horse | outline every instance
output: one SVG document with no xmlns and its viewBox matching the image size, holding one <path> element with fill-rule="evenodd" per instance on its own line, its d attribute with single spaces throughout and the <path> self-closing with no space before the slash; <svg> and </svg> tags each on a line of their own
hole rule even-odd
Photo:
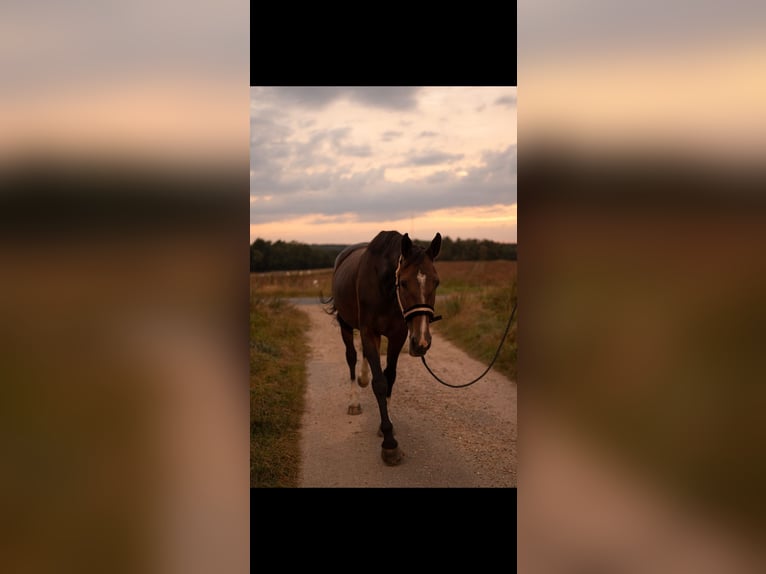
<svg viewBox="0 0 766 574">
<path fill-rule="evenodd" d="M 371 242 L 348 246 L 335 259 L 332 282 L 332 295 L 327 302 L 330 306 L 327 312 L 336 316 L 345 348 L 352 389 L 348 415 L 359 415 L 361 411 L 355 379 L 357 356 L 353 338 L 353 330 L 358 330 L 361 336 L 363 359 L 362 372 L 358 383 L 359 387 L 367 387 L 372 373 L 372 387 L 380 412 L 379 436 L 383 437 L 381 455 L 385 464 L 392 466 L 399 464 L 403 456 L 394 435 L 388 407 L 396 377 L 397 362 L 405 342 L 409 339 L 409 355 L 416 357 L 423 357 L 431 346 L 430 322 L 434 321 L 434 305 L 439 278 L 434 263 L 441 248 L 441 235 L 437 233 L 427 249 L 413 243 L 408 234 L 403 235 L 396 231 L 381 231 Z M 380 356 L 381 335 L 388 339 L 386 368 L 382 370 Z"/>
</svg>

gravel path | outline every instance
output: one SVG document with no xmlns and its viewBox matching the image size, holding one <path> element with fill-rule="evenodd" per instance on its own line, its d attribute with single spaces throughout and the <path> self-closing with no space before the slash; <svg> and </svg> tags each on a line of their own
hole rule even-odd
<svg viewBox="0 0 766 574">
<path fill-rule="evenodd" d="M 398 363 L 397 379 L 393 391 L 390 413 L 399 445 L 405 456 L 401 464 L 395 467 L 387 467 L 380 457 L 379 413 L 371 385 L 359 390 L 363 412 L 355 417 L 346 413 L 351 385 L 339 328 L 332 317 L 327 315 L 319 304 L 300 306 L 310 315 L 312 327 L 310 335 L 311 353 L 308 364 L 308 383 L 305 412 L 302 421 L 301 451 L 303 460 L 300 481 L 301 487 L 517 487 L 517 385 L 493 370 L 477 383 L 464 389 L 452 389 L 441 385 L 429 375 L 418 358 L 410 357 L 405 350 Z M 461 384 L 472 380 L 487 368 L 433 332 L 433 344 L 427 358 L 432 369 L 449 383 Z M 357 350 L 361 344 L 356 332 Z"/>
</svg>

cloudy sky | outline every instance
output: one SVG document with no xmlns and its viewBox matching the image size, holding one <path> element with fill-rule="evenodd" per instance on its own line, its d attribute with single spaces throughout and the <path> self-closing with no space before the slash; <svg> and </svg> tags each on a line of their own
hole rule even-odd
<svg viewBox="0 0 766 574">
<path fill-rule="evenodd" d="M 347 243 L 370 240 L 381 229 L 395 229 L 419 239 L 430 239 L 438 231 L 444 236 L 514 242 L 517 238 L 517 124 L 516 87 L 309 87 L 250 87 L 250 239 L 291 240 L 312 243 Z"/>
</svg>

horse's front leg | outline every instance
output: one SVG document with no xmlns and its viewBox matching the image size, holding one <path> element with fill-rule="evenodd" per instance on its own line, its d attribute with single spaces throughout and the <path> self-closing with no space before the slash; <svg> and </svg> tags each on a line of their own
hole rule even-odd
<svg viewBox="0 0 766 574">
<path fill-rule="evenodd" d="M 391 404 L 393 387 L 396 380 L 397 369 L 397 365 L 401 350 L 407 338 L 408 331 L 405 325 L 399 331 L 389 334 L 388 341 L 386 367 L 384 373 L 387 383 L 387 408 L 390 420 L 392 420 L 391 413 Z"/>
<path fill-rule="evenodd" d="M 389 417 L 387 405 L 388 383 L 387 379 L 381 368 L 379 349 L 375 342 L 376 336 L 366 328 L 362 333 L 363 352 L 369 363 L 372 374 L 372 386 L 379 407 L 381 422 L 380 427 L 383 437 L 381 456 L 385 464 L 392 466 L 399 464 L 402 458 L 402 454 L 393 435 L 393 426 Z"/>
<path fill-rule="evenodd" d="M 402 349 L 407 338 L 408 331 L 405 325 L 400 330 L 388 336 L 388 342 L 386 368 L 384 371 L 387 381 L 387 397 L 391 400 L 393 386 L 396 379 L 396 373 L 398 360 Z"/>
</svg>

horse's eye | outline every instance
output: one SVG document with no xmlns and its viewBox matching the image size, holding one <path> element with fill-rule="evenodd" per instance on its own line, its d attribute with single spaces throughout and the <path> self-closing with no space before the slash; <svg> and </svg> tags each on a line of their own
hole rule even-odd
<svg viewBox="0 0 766 574">
<path fill-rule="evenodd" d="M 440 280 L 438 279 L 436 279 L 434 283 L 436 288 L 437 287 L 438 287 L 440 283 Z"/>
<path fill-rule="evenodd" d="M 400 280 L 400 286 L 404 288 L 408 287 L 407 286 L 407 281 L 405 280 Z"/>
</svg>

